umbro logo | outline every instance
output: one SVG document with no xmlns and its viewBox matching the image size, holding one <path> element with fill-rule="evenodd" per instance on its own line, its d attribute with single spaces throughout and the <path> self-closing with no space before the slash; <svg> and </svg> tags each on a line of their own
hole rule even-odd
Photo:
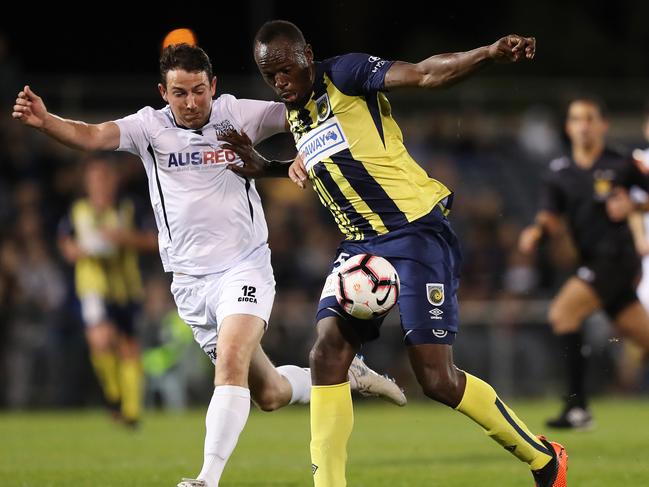
<svg viewBox="0 0 649 487">
<path fill-rule="evenodd" d="M 318 470 L 318 466 L 316 464 L 312 464 L 312 475 L 315 475 L 316 471 Z"/>
<path fill-rule="evenodd" d="M 433 308 L 432 310 L 429 310 L 430 315 L 431 314 L 430 318 L 433 319 L 438 319 L 436 320 L 442 319 L 443 312 L 441 309 L 437 308 Z"/>
</svg>

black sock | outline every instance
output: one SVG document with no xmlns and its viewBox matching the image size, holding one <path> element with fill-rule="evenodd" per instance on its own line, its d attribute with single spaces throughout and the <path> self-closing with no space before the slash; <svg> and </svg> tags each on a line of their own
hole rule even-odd
<svg viewBox="0 0 649 487">
<path fill-rule="evenodd" d="M 565 373 L 568 380 L 568 394 L 566 402 L 567 407 L 578 407 L 587 408 L 587 403 L 585 390 L 586 368 L 586 359 L 582 350 L 582 334 L 580 330 L 579 332 L 561 335 L 558 337 L 560 342 L 561 355 L 564 360 Z"/>
<path fill-rule="evenodd" d="M 555 458 L 546 465 L 546 466 L 539 470 L 531 471 L 536 481 L 537 485 L 548 485 L 555 479 L 557 466 Z"/>
</svg>

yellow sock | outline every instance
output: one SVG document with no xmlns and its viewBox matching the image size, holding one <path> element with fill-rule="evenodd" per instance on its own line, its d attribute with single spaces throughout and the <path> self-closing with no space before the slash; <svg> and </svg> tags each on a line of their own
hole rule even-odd
<svg viewBox="0 0 649 487">
<path fill-rule="evenodd" d="M 122 403 L 121 408 L 122 416 L 127 420 L 134 421 L 139 419 L 141 411 L 142 396 L 143 376 L 140 359 L 125 359 L 120 362 L 119 373 L 122 392 Z"/>
<path fill-rule="evenodd" d="M 353 427 L 353 408 L 349 381 L 341 384 L 328 386 L 312 386 L 310 407 L 311 433 L 311 442 L 310 446 L 314 481 L 315 487 L 346 487 L 345 471 L 347 456 L 346 446 Z"/>
<path fill-rule="evenodd" d="M 456 409 L 480 425 L 488 435 L 522 461 L 529 464 L 532 470 L 537 470 L 545 466 L 552 458 L 546 447 L 531 433 L 527 427 L 498 397 L 494 389 L 487 383 L 465 372 L 466 378 L 466 388 L 462 400 Z"/>
<path fill-rule="evenodd" d="M 118 373 L 117 356 L 112 352 L 91 352 L 90 359 L 106 400 L 112 403 L 117 403 L 120 399 L 120 391 Z"/>
</svg>

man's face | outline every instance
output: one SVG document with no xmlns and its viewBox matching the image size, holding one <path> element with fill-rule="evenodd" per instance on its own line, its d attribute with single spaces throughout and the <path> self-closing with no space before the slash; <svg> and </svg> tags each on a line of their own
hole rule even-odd
<svg viewBox="0 0 649 487">
<path fill-rule="evenodd" d="M 117 176 L 114 169 L 106 163 L 100 160 L 90 162 L 86 170 L 85 177 L 85 184 L 88 197 L 94 207 L 101 210 L 111 207 L 114 203 L 116 196 L 118 183 Z"/>
<path fill-rule="evenodd" d="M 210 81 L 205 71 L 195 72 L 188 72 L 181 69 L 167 71 L 166 80 L 166 86 L 162 84 L 158 85 L 161 96 L 169 105 L 178 124 L 191 129 L 199 129 L 207 123 L 210 113 L 212 99 L 215 93 L 216 83 L 216 76 Z"/>
<path fill-rule="evenodd" d="M 587 100 L 578 100 L 571 103 L 568 110 L 566 125 L 566 132 L 573 146 L 576 146 L 589 149 L 594 146 L 603 144 L 609 126 L 607 121 L 602 115 L 598 106 L 594 103 Z"/>
<path fill-rule="evenodd" d="M 254 55 L 257 65 L 266 82 L 289 108 L 296 108 L 304 106 L 312 92 L 313 80 L 313 53 L 309 45 L 302 46 L 280 36 L 267 44 L 256 43 Z"/>
</svg>

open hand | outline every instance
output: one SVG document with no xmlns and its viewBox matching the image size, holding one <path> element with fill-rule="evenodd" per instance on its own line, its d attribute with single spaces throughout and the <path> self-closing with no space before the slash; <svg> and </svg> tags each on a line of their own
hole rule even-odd
<svg viewBox="0 0 649 487">
<path fill-rule="evenodd" d="M 234 130 L 226 134 L 218 136 L 218 140 L 226 142 L 221 148 L 231 150 L 237 154 L 244 164 L 242 167 L 236 164 L 228 164 L 226 168 L 243 177 L 250 178 L 258 178 L 263 176 L 267 165 L 269 161 L 262 156 L 255 150 L 251 141 L 245 132 L 238 133 Z"/>
</svg>

